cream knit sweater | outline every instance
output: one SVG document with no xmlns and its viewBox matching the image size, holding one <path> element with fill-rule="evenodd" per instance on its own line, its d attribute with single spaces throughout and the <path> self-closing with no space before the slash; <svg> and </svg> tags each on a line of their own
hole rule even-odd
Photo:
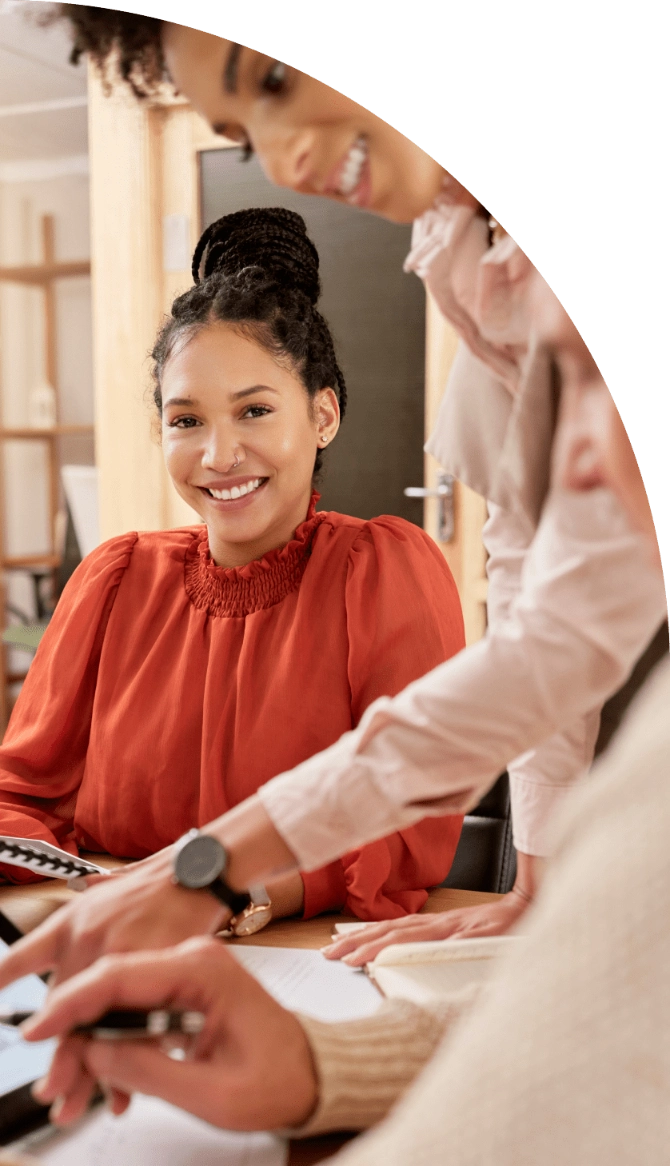
<svg viewBox="0 0 670 1166">
<path fill-rule="evenodd" d="M 362 1129 L 388 1117 L 337 1155 L 340 1166 L 419 1166 L 436 1162 L 459 1166 L 666 1166 L 670 1161 L 670 662 L 662 664 L 644 690 L 611 750 L 589 779 L 573 792 L 563 815 L 542 893 L 528 918 L 526 943 L 508 954 L 483 996 L 462 1018 L 463 1000 L 430 1013 L 409 1004 L 389 1002 L 370 1019 L 333 1026 L 303 1019 L 320 1079 L 320 1104 L 304 1134 L 331 1129 Z"/>
</svg>

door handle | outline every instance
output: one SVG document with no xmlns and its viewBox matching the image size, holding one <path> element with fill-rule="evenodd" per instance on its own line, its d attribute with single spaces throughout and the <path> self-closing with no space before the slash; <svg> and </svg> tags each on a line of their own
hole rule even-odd
<svg viewBox="0 0 670 1166">
<path fill-rule="evenodd" d="M 438 498 L 438 528 L 437 537 L 440 542 L 450 542 L 454 536 L 454 477 L 450 474 L 443 471 L 438 473 L 437 484 L 436 488 L 412 487 L 405 487 L 404 495 L 411 498 Z"/>
</svg>

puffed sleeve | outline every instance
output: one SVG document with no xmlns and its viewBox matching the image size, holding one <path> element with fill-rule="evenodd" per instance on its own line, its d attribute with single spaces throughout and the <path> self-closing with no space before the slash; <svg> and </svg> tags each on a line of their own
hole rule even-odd
<svg viewBox="0 0 670 1166">
<path fill-rule="evenodd" d="M 123 573 L 128 565 L 137 536 L 130 534 L 108 541 L 85 558 L 68 582 L 37 651 L 12 714 L 0 751 L 0 834 L 38 838 L 77 854 L 73 828 L 77 793 L 84 771 L 100 655 L 109 617 Z M 33 881 L 38 877 L 14 867 L 0 865 L 0 873 L 13 882 Z"/>
<path fill-rule="evenodd" d="M 456 585 L 440 549 L 424 531 L 400 518 L 386 516 L 367 522 L 351 547 L 345 593 L 349 644 L 348 674 L 351 692 L 353 724 L 357 724 L 366 708 L 381 695 L 395 696 L 408 684 L 459 652 L 465 645 L 462 611 Z M 305 918 L 340 907 L 366 921 L 391 918 L 418 911 L 427 899 L 427 889 L 440 884 L 448 874 L 460 835 L 462 815 L 428 819 L 356 850 L 323 868 L 303 875 Z"/>
</svg>

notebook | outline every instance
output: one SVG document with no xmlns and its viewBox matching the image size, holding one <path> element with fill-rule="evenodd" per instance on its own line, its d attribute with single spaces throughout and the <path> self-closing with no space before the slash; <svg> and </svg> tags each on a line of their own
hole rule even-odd
<svg viewBox="0 0 670 1166">
<path fill-rule="evenodd" d="M 450 998 L 468 988 L 481 983 L 490 976 L 501 956 L 523 940 L 515 936 L 502 936 L 471 939 L 459 939 L 391 945 L 381 951 L 367 966 L 368 973 L 385 997 L 405 999 L 423 1005 Z"/>
<path fill-rule="evenodd" d="M 69 880 L 92 874 L 109 875 L 109 871 L 89 861 L 72 854 L 52 844 L 40 840 L 0 835 L 0 863 L 21 867 L 50 878 L 57 878 Z"/>
</svg>

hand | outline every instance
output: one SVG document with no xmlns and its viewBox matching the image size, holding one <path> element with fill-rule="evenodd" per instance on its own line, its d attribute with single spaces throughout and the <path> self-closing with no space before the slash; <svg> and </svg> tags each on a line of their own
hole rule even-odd
<svg viewBox="0 0 670 1166">
<path fill-rule="evenodd" d="M 215 1125 L 236 1130 L 269 1129 L 301 1125 L 307 1120 L 317 1101 L 317 1083 L 308 1041 L 297 1018 L 278 1004 L 217 940 L 199 937 L 166 951 L 107 956 L 51 993 L 41 1013 L 21 1029 L 29 1041 L 61 1036 L 48 1075 L 32 1090 L 42 1103 L 54 1102 L 51 1120 L 64 1125 L 78 1119 L 89 1104 L 97 1083 L 103 1086 L 114 1113 L 124 1112 L 134 1091 L 160 1097 Z M 107 1042 L 65 1035 L 76 1025 L 88 1023 L 114 1007 L 198 1010 L 207 1016 L 204 1029 L 189 1048 L 186 1060 L 176 1061 L 153 1041 Z"/>
<path fill-rule="evenodd" d="M 511 891 L 498 901 L 434 914 L 409 915 L 396 919 L 370 924 L 360 930 L 344 936 L 321 950 L 328 959 L 341 959 L 350 966 L 361 967 L 373 959 L 384 948 L 392 944 L 441 940 L 451 938 L 471 938 L 504 934 L 523 913 L 528 904 Z"/>
<path fill-rule="evenodd" d="M 171 851 L 163 850 L 143 861 L 116 873 L 111 877 L 101 877 L 87 890 L 59 909 L 31 933 L 13 946 L 0 963 L 0 988 L 28 973 L 54 972 L 53 985 L 63 981 L 106 953 L 171 946 L 193 935 L 212 933 L 223 927 L 231 912 L 207 892 L 186 890 L 172 883 Z"/>
</svg>

